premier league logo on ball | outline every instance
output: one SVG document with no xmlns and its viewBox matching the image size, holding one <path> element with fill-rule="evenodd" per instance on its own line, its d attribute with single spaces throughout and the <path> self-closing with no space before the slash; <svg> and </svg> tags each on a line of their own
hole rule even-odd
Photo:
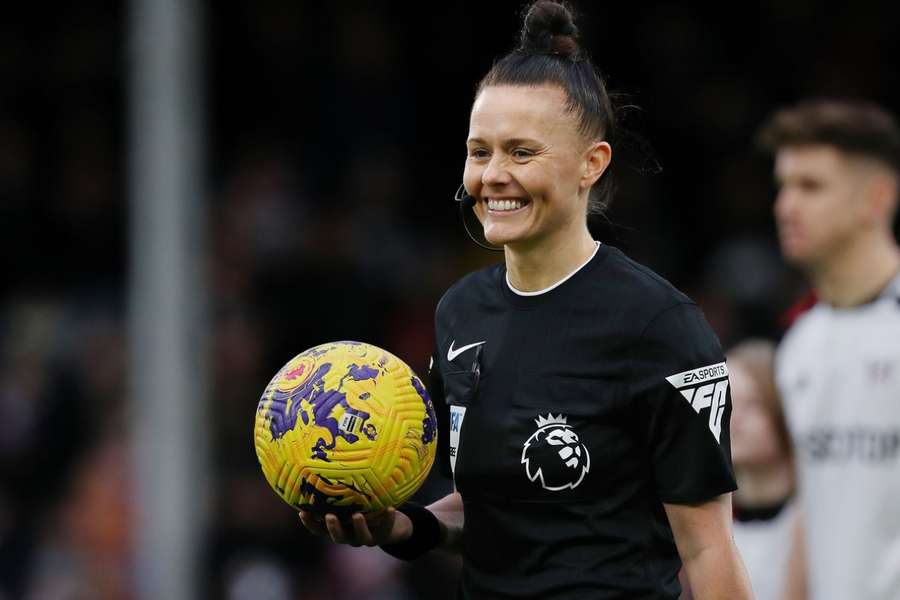
<svg viewBox="0 0 900 600">
<path fill-rule="evenodd" d="M 539 416 L 535 421 L 538 428 L 524 444 L 521 461 L 525 466 L 526 474 L 530 481 L 539 481 L 543 488 L 550 491 L 559 491 L 565 489 L 573 489 L 579 485 L 590 468 L 590 459 L 588 451 L 573 428 L 567 424 L 567 417 L 561 415 L 555 416 L 551 413 L 546 417 Z"/>
</svg>

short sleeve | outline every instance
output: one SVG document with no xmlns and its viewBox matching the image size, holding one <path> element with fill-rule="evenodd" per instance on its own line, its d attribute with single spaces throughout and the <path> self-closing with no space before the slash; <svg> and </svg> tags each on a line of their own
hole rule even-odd
<svg viewBox="0 0 900 600">
<path fill-rule="evenodd" d="M 644 437 L 659 500 L 669 503 L 691 503 L 704 501 L 736 489 L 730 451 L 730 426 L 731 402 L 727 367 L 719 341 L 697 306 L 690 303 L 680 303 L 657 314 L 646 327 L 635 346 L 632 361 L 634 369 L 630 395 L 636 409 L 632 413 L 639 421 L 637 428 Z"/>
<path fill-rule="evenodd" d="M 452 472 L 450 460 L 449 431 L 449 408 L 445 400 L 443 380 L 440 370 L 437 348 L 435 347 L 430 360 L 427 377 L 427 388 L 435 410 L 438 424 L 438 430 L 437 467 L 445 477 L 452 478 Z"/>
</svg>

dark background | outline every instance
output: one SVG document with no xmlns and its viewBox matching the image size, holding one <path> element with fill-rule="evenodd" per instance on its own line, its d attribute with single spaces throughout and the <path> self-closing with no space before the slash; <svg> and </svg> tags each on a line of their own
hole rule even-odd
<svg viewBox="0 0 900 600">
<path fill-rule="evenodd" d="M 453 588 L 454 561 L 434 557 L 408 569 L 381 554 L 323 545 L 302 532 L 294 514 L 268 488 L 257 466 L 250 434 L 258 396 L 275 370 L 301 350 L 327 340 L 358 339 L 386 347 L 423 373 L 432 344 L 431 315 L 442 292 L 465 272 L 500 259 L 476 247 L 462 234 L 452 195 L 461 181 L 468 114 L 476 83 L 497 57 L 514 46 L 520 2 L 385 3 L 267 0 L 204 5 L 206 173 L 212 330 L 211 417 L 215 485 L 198 584 L 210 598 L 441 598 Z M 0 21 L 0 483 L 0 598 L 128 598 L 133 596 L 129 556 L 132 511 L 128 499 L 126 355 L 128 97 L 127 6 L 87 0 L 72 5 L 15 6 Z M 780 262 L 771 217 L 771 164 L 753 151 L 753 132 L 774 108 L 811 96 L 866 98 L 900 110 L 900 20 L 889 2 L 823 3 L 800 0 L 755 3 L 580 3 L 583 40 L 619 100 L 627 135 L 614 148 L 619 191 L 608 220 L 594 224 L 596 235 L 657 270 L 699 301 L 726 347 L 749 335 L 777 337 L 783 328 L 778 316 L 803 293 L 803 283 Z M 433 480 L 422 494 L 438 495 L 447 483 Z"/>
</svg>

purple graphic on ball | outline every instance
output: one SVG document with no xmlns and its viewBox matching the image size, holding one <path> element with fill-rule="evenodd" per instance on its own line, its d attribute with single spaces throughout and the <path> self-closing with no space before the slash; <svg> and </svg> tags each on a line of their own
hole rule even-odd
<svg viewBox="0 0 900 600">
<path fill-rule="evenodd" d="M 267 415 L 270 419 L 270 429 L 273 441 L 282 437 L 295 427 L 299 410 L 301 406 L 300 399 L 309 400 L 317 391 L 321 392 L 324 385 L 323 377 L 331 370 L 331 363 L 323 363 L 316 371 L 304 384 L 289 392 L 275 390 L 268 406 Z M 304 424 L 308 424 L 308 416 L 304 412 L 302 417 Z M 290 410 L 285 411 L 290 401 Z"/>
<path fill-rule="evenodd" d="M 431 400 L 426 390 L 421 382 L 415 377 L 411 377 L 411 383 L 425 405 L 426 415 L 422 422 L 423 428 L 422 442 L 426 444 L 433 442 L 437 428 L 436 414 Z"/>
<path fill-rule="evenodd" d="M 349 367 L 347 375 L 342 378 L 340 387 L 342 387 L 344 380 L 348 378 L 354 381 L 375 380 L 380 372 L 376 369 L 363 364 L 362 366 L 354 364 Z"/>
<path fill-rule="evenodd" d="M 373 380 L 379 375 L 379 371 L 365 365 L 350 365 L 347 372 L 340 380 L 338 388 L 330 390 L 325 389 L 324 377 L 331 370 L 331 363 L 323 363 L 303 385 L 289 392 L 274 391 L 268 409 L 268 413 L 273 441 L 279 439 L 294 428 L 299 414 L 304 424 L 309 425 L 310 415 L 300 409 L 304 400 L 311 406 L 313 423 L 329 431 L 329 440 L 321 436 L 311 449 L 312 457 L 328 461 L 327 451 L 334 449 L 338 438 L 343 438 L 349 443 L 354 443 L 359 440 L 359 435 L 340 429 L 338 419 L 333 415 L 338 405 L 344 409 L 344 415 L 351 414 L 363 422 L 369 420 L 370 414 L 352 407 L 347 401 L 346 394 L 342 389 L 345 381 L 356 381 Z M 367 438 L 372 439 L 375 434 L 374 427 L 362 429 Z M 289 404 L 291 408 L 284 412 Z"/>
</svg>

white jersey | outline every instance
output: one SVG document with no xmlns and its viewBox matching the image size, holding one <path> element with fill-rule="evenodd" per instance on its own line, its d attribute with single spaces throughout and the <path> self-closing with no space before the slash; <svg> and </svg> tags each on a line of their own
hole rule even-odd
<svg viewBox="0 0 900 600">
<path fill-rule="evenodd" d="M 809 587 L 812 600 L 900 600 L 900 275 L 873 302 L 849 309 L 835 309 L 821 301 L 800 319 L 788 333 L 777 354 L 776 377 L 797 455 L 801 506 L 804 513 Z"/>
<path fill-rule="evenodd" d="M 764 520 L 741 521 L 737 519 L 733 524 L 733 537 L 750 578 L 756 600 L 782 600 L 786 582 L 786 565 L 797 511 L 792 499 L 774 517 Z"/>
</svg>

